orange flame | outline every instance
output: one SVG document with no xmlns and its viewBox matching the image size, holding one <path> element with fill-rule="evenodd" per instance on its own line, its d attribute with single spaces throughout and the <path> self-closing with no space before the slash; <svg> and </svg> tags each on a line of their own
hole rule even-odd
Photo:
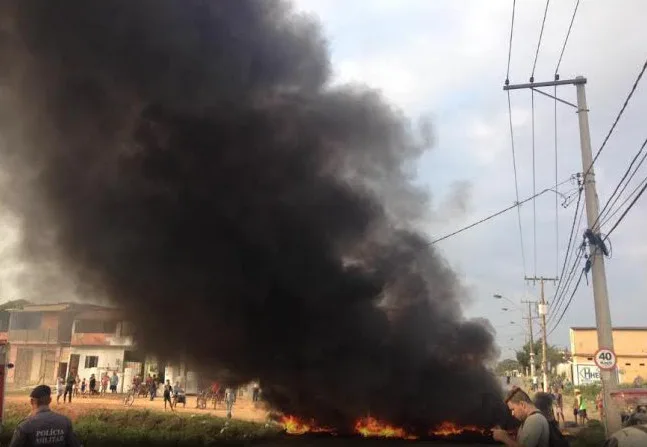
<svg viewBox="0 0 647 447">
<path fill-rule="evenodd" d="M 479 427 L 473 426 L 460 426 L 453 423 L 447 421 L 434 428 L 429 431 L 429 435 L 434 436 L 454 436 L 462 434 L 466 432 L 477 433 L 484 434 L 482 435 L 488 434 L 486 430 Z"/>
<path fill-rule="evenodd" d="M 333 430 L 329 428 L 317 426 L 315 422 L 312 420 L 308 422 L 302 420 L 294 416 L 284 416 L 281 421 L 284 428 L 288 434 L 297 435 L 301 435 L 307 433 L 333 433 Z"/>
<path fill-rule="evenodd" d="M 417 437 L 409 434 L 403 429 L 389 425 L 371 417 L 366 417 L 358 420 L 355 425 L 355 431 L 365 437 L 401 438 L 404 439 L 417 439 Z"/>
</svg>

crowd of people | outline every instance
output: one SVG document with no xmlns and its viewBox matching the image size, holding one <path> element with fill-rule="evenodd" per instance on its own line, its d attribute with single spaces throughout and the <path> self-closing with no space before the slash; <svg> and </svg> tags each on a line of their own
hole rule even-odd
<svg viewBox="0 0 647 447">
<path fill-rule="evenodd" d="M 72 396 L 79 396 L 84 398 L 89 396 L 98 395 L 106 395 L 109 388 L 111 393 L 116 393 L 119 381 L 119 377 L 115 371 L 111 376 L 106 372 L 101 377 L 98 381 L 95 374 L 91 374 L 89 380 L 85 378 L 81 379 L 77 374 L 70 374 L 66 381 L 61 377 L 58 378 L 56 387 L 57 393 L 57 403 L 59 403 L 62 396 L 64 402 L 72 403 Z"/>
</svg>

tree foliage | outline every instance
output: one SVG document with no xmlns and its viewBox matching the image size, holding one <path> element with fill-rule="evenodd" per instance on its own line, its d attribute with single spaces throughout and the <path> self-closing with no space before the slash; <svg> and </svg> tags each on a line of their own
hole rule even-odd
<svg viewBox="0 0 647 447">
<path fill-rule="evenodd" d="M 520 369 L 520 365 L 518 361 L 513 359 L 504 359 L 498 363 L 496 369 L 496 373 L 503 376 L 506 372 Z"/>
<path fill-rule="evenodd" d="M 552 367 L 565 361 L 564 353 L 559 348 L 549 345 L 547 347 L 547 355 L 548 361 Z M 520 351 L 516 351 L 516 359 L 523 370 L 530 367 L 530 344 L 528 341 Z M 539 370 L 541 366 L 541 354 L 542 352 L 541 341 L 537 341 L 533 344 L 535 355 L 535 367 Z"/>
</svg>

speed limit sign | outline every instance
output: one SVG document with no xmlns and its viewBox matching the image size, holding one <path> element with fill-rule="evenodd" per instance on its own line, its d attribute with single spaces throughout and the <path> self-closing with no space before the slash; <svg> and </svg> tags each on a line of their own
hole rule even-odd
<svg viewBox="0 0 647 447">
<path fill-rule="evenodd" d="M 595 353 L 594 358 L 595 363 L 600 369 L 605 370 L 610 370 L 615 368 L 617 360 L 615 354 L 612 350 L 606 349 L 600 349 Z"/>
</svg>

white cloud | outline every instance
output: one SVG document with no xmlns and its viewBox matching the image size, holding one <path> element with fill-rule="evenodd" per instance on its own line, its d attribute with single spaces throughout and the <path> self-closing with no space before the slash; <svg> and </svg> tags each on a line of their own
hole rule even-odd
<svg viewBox="0 0 647 447">
<path fill-rule="evenodd" d="M 382 90 L 385 96 L 413 116 L 423 111 L 433 111 L 439 144 L 431 156 L 422 159 L 420 169 L 425 184 L 430 184 L 436 196 L 445 194 L 454 181 L 468 179 L 473 186 L 472 207 L 461 220 L 430 224 L 430 232 L 437 236 L 511 204 L 514 200 L 506 95 L 502 90 L 508 54 L 511 1 L 467 1 L 387 0 L 351 3 L 340 0 L 299 0 L 296 6 L 319 14 L 329 37 L 338 81 L 361 81 Z M 645 58 L 647 2 L 640 0 L 620 0 L 613 2 L 582 2 L 560 69 L 562 79 L 586 74 L 593 148 L 598 148 Z M 538 290 L 524 286 L 522 275 L 535 273 L 533 243 L 533 209 L 529 203 L 521 209 L 527 266 L 522 267 L 516 217 L 514 211 L 448 241 L 438 247 L 458 269 L 476 298 L 468 314 L 501 320 L 489 297 L 495 292 L 517 297 L 529 292 L 536 295 Z M 635 308 L 636 294 L 645 289 L 644 273 L 647 266 L 647 245 L 641 230 L 647 217 L 647 196 L 613 235 L 614 257 L 607 262 L 612 312 L 615 324 L 636 324 L 647 319 L 647 306 Z M 644 111 L 647 106 L 647 81 L 643 81 L 617 130 L 598 162 L 597 173 L 600 201 L 603 205 L 644 137 Z M 514 83 L 529 82 L 545 1 L 518 2 L 509 79 Z M 511 91 L 520 195 L 523 199 L 533 193 L 530 91 Z M 535 94 L 535 157 L 537 190 L 554 182 L 553 100 Z M 536 80 L 551 80 L 575 2 L 551 2 L 535 74 Z M 547 195 L 537 201 L 537 274 L 556 274 L 554 215 L 555 197 Z M 559 179 L 582 170 L 576 113 L 560 103 L 558 109 Z M 562 325 L 552 337 L 552 343 L 567 344 L 567 324 L 593 324 L 592 290 L 584 286 L 577 293 Z M 563 256 L 574 207 L 559 210 L 560 251 Z M 574 87 L 559 87 L 558 95 L 575 103 Z M 642 168 L 635 181 L 647 176 L 647 168 Z"/>
</svg>

